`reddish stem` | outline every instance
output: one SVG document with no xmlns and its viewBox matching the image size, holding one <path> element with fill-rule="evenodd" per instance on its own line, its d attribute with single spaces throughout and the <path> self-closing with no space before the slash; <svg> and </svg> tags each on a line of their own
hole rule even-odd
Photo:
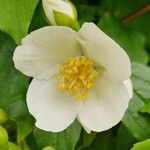
<svg viewBox="0 0 150 150">
<path fill-rule="evenodd" d="M 138 9 L 134 12 L 124 17 L 122 20 L 123 23 L 127 23 L 131 20 L 139 16 L 144 14 L 145 13 L 150 11 L 150 3 L 148 4 L 147 4 L 141 8 Z"/>
</svg>

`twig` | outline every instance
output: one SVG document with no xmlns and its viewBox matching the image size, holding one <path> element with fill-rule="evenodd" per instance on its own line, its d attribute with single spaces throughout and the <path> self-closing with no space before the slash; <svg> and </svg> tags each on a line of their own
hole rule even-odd
<svg viewBox="0 0 150 150">
<path fill-rule="evenodd" d="M 139 16 L 144 14 L 145 13 L 150 11 L 150 3 L 147 4 L 141 8 L 136 10 L 136 11 L 132 13 L 127 16 L 123 17 L 122 21 L 123 23 L 127 23 L 131 20 Z"/>
</svg>

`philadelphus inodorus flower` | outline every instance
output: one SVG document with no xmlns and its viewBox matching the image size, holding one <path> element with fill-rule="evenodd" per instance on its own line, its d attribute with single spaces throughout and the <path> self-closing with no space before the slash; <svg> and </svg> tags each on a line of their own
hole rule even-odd
<svg viewBox="0 0 150 150">
<path fill-rule="evenodd" d="M 98 132 L 109 129 L 118 123 L 122 118 L 128 106 L 129 99 L 132 97 L 132 86 L 130 81 L 131 67 L 130 61 L 127 55 L 123 49 L 96 26 L 92 23 L 84 23 L 80 30 L 77 32 L 68 27 L 60 26 L 52 26 L 44 27 L 31 33 L 22 40 L 22 45 L 17 47 L 14 53 L 14 57 L 13 58 L 16 68 L 28 76 L 34 77 L 29 87 L 27 94 L 27 103 L 30 113 L 36 118 L 36 126 L 44 130 L 56 132 L 64 130 L 66 128 L 77 118 L 88 133 L 92 130 Z"/>
<path fill-rule="evenodd" d="M 70 1 L 66 0 L 42 0 L 44 11 L 46 16 L 52 25 L 68 25 L 66 26 L 74 24 L 74 22 L 75 22 L 77 18 L 77 14 L 76 10 L 74 6 Z"/>
</svg>

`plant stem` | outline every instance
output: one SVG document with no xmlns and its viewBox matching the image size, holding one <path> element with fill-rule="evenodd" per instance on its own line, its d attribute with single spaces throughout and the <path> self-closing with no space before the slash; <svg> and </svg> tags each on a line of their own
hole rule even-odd
<svg viewBox="0 0 150 150">
<path fill-rule="evenodd" d="M 123 17 L 122 21 L 123 23 L 127 23 L 137 17 L 144 14 L 145 13 L 150 11 L 150 3 L 147 4 L 143 6 L 143 7 L 138 9 L 134 12 L 124 17 Z"/>
</svg>

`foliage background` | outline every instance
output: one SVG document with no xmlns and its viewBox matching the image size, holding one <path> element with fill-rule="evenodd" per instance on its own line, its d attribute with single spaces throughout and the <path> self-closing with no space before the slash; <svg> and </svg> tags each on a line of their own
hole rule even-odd
<svg viewBox="0 0 150 150">
<path fill-rule="evenodd" d="M 25 76 L 15 69 L 12 58 L 15 47 L 20 44 L 22 38 L 32 31 L 48 25 L 46 18 L 43 11 L 42 5 L 40 0 L 1 0 L 0 3 L 0 76 L 0 107 L 5 110 L 8 116 L 8 121 L 3 124 L 8 133 L 9 137 L 8 150 L 40 150 L 46 146 L 51 146 L 57 150 L 131 150 L 150 150 L 150 141 L 145 139 L 150 139 L 150 67 L 149 69 L 150 61 L 149 62 L 150 54 L 150 11 L 140 16 L 136 17 L 127 23 L 123 23 L 123 18 L 129 14 L 149 3 L 149 0 L 82 0 L 72 0 L 78 11 L 78 17 L 80 24 L 88 21 L 93 22 L 118 43 L 121 45 L 128 54 L 132 62 L 132 79 L 134 90 L 134 96 L 131 101 L 128 109 L 122 121 L 116 126 L 111 129 L 104 132 L 87 134 L 81 127 L 81 125 L 76 121 L 63 132 L 57 133 L 46 132 L 39 129 L 34 126 L 35 121 L 33 117 L 29 114 L 26 103 L 26 92 L 31 79 Z M 133 144 L 137 143 L 142 141 L 145 141 L 133 147 Z M 0 150 L 4 150 L 4 147 L 0 147 Z"/>
</svg>

